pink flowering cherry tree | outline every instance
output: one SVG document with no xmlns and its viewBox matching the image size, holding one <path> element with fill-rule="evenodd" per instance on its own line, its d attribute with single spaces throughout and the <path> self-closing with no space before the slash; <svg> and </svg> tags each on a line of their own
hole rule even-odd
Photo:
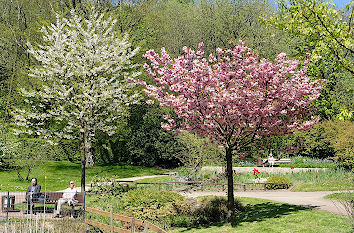
<svg viewBox="0 0 354 233">
<path fill-rule="evenodd" d="M 151 104 L 155 99 L 163 106 L 167 106 L 173 109 L 176 115 L 180 119 L 179 124 L 170 116 L 164 114 L 161 126 L 167 130 L 186 130 L 210 139 L 225 148 L 226 166 L 228 181 L 228 208 L 233 214 L 234 206 L 232 159 L 233 152 L 242 158 L 247 154 L 240 153 L 240 149 L 251 144 L 258 138 L 289 134 L 296 129 L 301 130 L 309 130 L 318 119 L 312 116 L 316 110 L 309 106 L 313 101 L 319 97 L 323 80 L 311 80 L 306 74 L 308 60 L 304 61 L 302 66 L 300 61 L 286 59 L 286 54 L 280 53 L 274 61 L 262 60 L 241 41 L 232 49 L 217 49 L 215 55 L 204 56 L 203 43 L 199 43 L 199 50 L 195 51 L 184 47 L 184 54 L 172 60 L 163 47 L 160 55 L 153 50 L 147 51 L 145 55 L 149 62 L 144 65 L 146 72 L 154 81 L 152 85 L 140 80 L 133 80 L 144 87 L 144 91 L 151 99 L 146 102 Z"/>
</svg>

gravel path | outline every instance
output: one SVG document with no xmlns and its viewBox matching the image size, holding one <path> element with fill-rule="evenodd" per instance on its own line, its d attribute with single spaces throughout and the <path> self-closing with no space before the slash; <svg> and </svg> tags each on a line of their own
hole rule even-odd
<svg viewBox="0 0 354 233">
<path fill-rule="evenodd" d="M 303 206 L 313 209 L 322 210 L 334 213 L 343 215 L 347 215 L 347 214 L 340 202 L 324 199 L 323 197 L 329 194 L 336 193 L 332 191 L 310 192 L 302 192 L 280 191 L 255 191 L 253 192 L 235 192 L 235 197 L 248 197 L 265 199 L 284 203 Z M 226 192 L 204 192 L 200 192 L 180 193 L 186 197 L 195 198 L 201 196 L 211 195 L 218 196 L 226 196 Z"/>
<path fill-rule="evenodd" d="M 136 181 L 142 179 L 150 178 L 161 177 L 165 177 L 170 175 L 153 175 L 151 176 L 143 176 L 137 177 L 121 178 L 117 180 L 122 181 Z"/>
<path fill-rule="evenodd" d="M 150 178 L 161 177 L 170 176 L 168 175 L 154 175 L 150 176 L 144 176 L 132 177 L 124 178 L 116 179 L 123 182 L 131 182 L 136 181 L 141 179 Z M 86 191 L 90 190 L 90 185 L 86 185 L 85 188 Z M 81 187 L 76 187 L 79 193 L 80 191 L 81 193 Z M 63 192 L 63 190 L 59 190 L 61 191 L 57 191 L 59 192 Z"/>
</svg>

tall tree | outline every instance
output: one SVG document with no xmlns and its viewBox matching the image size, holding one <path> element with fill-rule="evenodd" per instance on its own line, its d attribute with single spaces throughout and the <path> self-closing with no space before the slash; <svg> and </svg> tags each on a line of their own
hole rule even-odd
<svg viewBox="0 0 354 233">
<path fill-rule="evenodd" d="M 346 107 L 353 111 L 354 101 L 354 84 L 353 80 L 354 68 L 354 36 L 353 32 L 354 4 L 353 0 L 349 2 L 345 11 L 338 10 L 333 3 L 319 0 L 292 0 L 287 2 L 283 1 L 279 1 L 279 13 L 262 18 L 263 22 L 302 39 L 297 48 L 303 55 L 306 51 L 311 53 L 311 60 L 309 76 L 324 78 L 328 80 L 317 103 L 318 111 L 323 119 L 329 119 L 340 113 L 340 108 Z"/>
<path fill-rule="evenodd" d="M 354 76 L 354 64 L 353 60 L 354 54 L 354 33 L 353 29 L 354 7 L 354 1 L 352 0 L 348 4 L 346 13 L 336 9 L 333 3 L 315 0 L 291 0 L 288 2 L 281 0 L 279 3 L 279 8 L 280 14 L 275 14 L 263 21 L 265 21 L 287 32 L 295 34 L 304 38 L 308 47 L 311 48 L 313 59 L 330 59 L 335 61 L 337 65 L 347 70 Z"/>
<path fill-rule="evenodd" d="M 146 94 L 157 101 L 163 106 L 171 107 L 182 122 L 178 127 L 176 121 L 167 115 L 163 116 L 166 121 L 160 125 L 167 130 L 175 129 L 178 131 L 182 129 L 197 133 L 201 136 L 206 137 L 223 145 L 225 149 L 225 153 L 228 182 L 228 207 L 232 214 L 234 207 L 233 178 L 232 165 L 232 154 L 240 152 L 241 148 L 251 144 L 258 138 L 267 137 L 275 135 L 284 135 L 297 129 L 304 130 L 311 128 L 317 119 L 310 116 L 315 112 L 310 106 L 313 100 L 317 99 L 320 93 L 322 80 L 312 81 L 306 74 L 308 59 L 301 69 L 299 60 L 286 60 L 285 53 L 280 53 L 274 62 L 263 59 L 259 60 L 257 55 L 241 42 L 231 50 L 217 49 L 217 56 L 210 54 L 208 58 L 204 58 L 203 44 L 198 45 L 200 50 L 196 52 L 185 47 L 182 55 L 173 60 L 162 48 L 160 56 L 152 50 L 146 52 L 145 56 L 151 64 L 144 64 L 147 73 L 154 81 L 154 85 L 149 85 L 145 82 L 140 80 L 134 81 L 143 86 Z M 238 155 L 244 157 L 243 153 Z"/>
<path fill-rule="evenodd" d="M 44 44 L 34 47 L 29 43 L 29 52 L 41 64 L 32 68 L 29 75 L 37 79 L 41 85 L 35 87 L 31 90 L 21 90 L 30 107 L 17 110 L 15 118 L 19 127 L 15 132 L 20 133 L 26 133 L 47 138 L 68 139 L 75 139 L 80 141 L 82 169 L 81 185 L 83 192 L 85 189 L 85 166 L 90 166 L 94 164 L 93 155 L 93 145 L 98 131 L 111 135 L 116 132 L 117 126 L 115 122 L 127 113 L 127 107 L 138 99 L 138 94 L 132 89 L 133 85 L 125 81 L 129 77 L 134 77 L 138 74 L 133 72 L 134 66 L 129 62 L 138 49 L 132 50 L 130 45 L 127 41 L 127 35 L 120 39 L 113 30 L 116 21 L 98 13 L 93 9 L 87 19 L 79 16 L 72 9 L 70 18 L 65 18 L 58 15 L 56 24 L 42 28 Z"/>
<path fill-rule="evenodd" d="M 212 52 L 219 47 L 229 47 L 227 39 L 231 39 L 237 41 L 241 39 L 257 51 L 264 57 L 275 58 L 277 51 L 284 51 L 291 55 L 289 44 L 294 44 L 294 40 L 281 31 L 274 28 L 269 29 L 258 21 L 258 18 L 264 14 L 270 14 L 274 11 L 270 6 L 263 1 L 259 0 L 250 1 L 246 0 L 233 1 L 225 0 L 209 0 L 187 1 L 170 0 L 162 2 L 155 7 L 154 11 L 146 17 L 146 21 L 151 21 L 152 27 L 156 29 L 155 40 L 150 41 L 151 48 L 158 49 L 165 47 L 169 54 L 176 56 L 182 52 L 182 46 L 194 47 L 202 40 L 205 44 L 205 51 Z"/>
</svg>

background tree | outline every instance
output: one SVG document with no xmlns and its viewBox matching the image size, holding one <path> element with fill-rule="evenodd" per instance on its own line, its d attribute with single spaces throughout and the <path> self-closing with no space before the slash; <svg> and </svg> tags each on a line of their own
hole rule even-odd
<svg viewBox="0 0 354 233">
<path fill-rule="evenodd" d="M 128 122 L 131 126 L 130 137 L 126 144 L 128 151 L 127 162 L 139 165 L 152 166 L 150 167 L 157 165 L 163 167 L 177 167 L 181 163 L 174 155 L 182 152 L 184 145 L 180 142 L 175 134 L 162 129 L 160 126 L 162 111 L 158 106 L 149 108 L 146 103 L 141 103 L 143 104 L 133 106 L 131 109 L 131 113 Z"/>
<path fill-rule="evenodd" d="M 205 44 L 205 51 L 209 53 L 213 52 L 217 47 L 230 47 L 226 39 L 231 39 L 237 41 L 241 39 L 257 51 L 264 57 L 271 58 L 275 58 L 277 51 L 284 51 L 292 55 L 290 44 L 295 44 L 295 39 L 288 36 L 280 30 L 273 28 L 268 28 L 257 20 L 263 14 L 271 14 L 275 10 L 264 2 L 256 0 L 252 1 L 242 0 L 238 1 L 218 0 L 207 1 L 203 0 L 195 1 L 184 1 L 170 0 L 168 1 L 162 1 L 145 19 L 148 23 L 153 24 L 151 27 L 155 28 L 154 40 L 150 40 L 150 48 L 157 49 L 165 47 L 169 54 L 176 56 L 182 53 L 182 47 L 185 46 L 193 48 L 202 40 Z"/>
<path fill-rule="evenodd" d="M 279 5 L 280 14 L 276 14 L 269 18 L 267 21 L 277 27 L 300 36 L 304 38 L 308 47 L 312 47 L 312 55 L 314 59 L 324 59 L 328 58 L 336 61 L 337 65 L 343 67 L 354 75 L 354 65 L 353 61 L 354 51 L 354 33 L 352 29 L 353 25 L 354 9 L 354 1 L 351 1 L 347 6 L 347 14 L 336 9 L 333 3 L 317 1 L 318 0 L 292 0 L 288 2 L 280 1 L 278 5 Z"/>
<path fill-rule="evenodd" d="M 234 206 L 232 161 L 232 153 L 239 153 L 240 149 L 253 143 L 255 139 L 277 135 L 283 135 L 291 132 L 295 129 L 310 129 L 316 120 L 309 117 L 315 112 L 310 106 L 313 100 L 317 99 L 321 90 L 321 80 L 312 81 L 306 75 L 307 66 L 299 67 L 300 62 L 296 60 L 287 60 L 284 53 L 279 54 L 273 63 L 262 58 L 259 62 L 258 56 L 241 42 L 231 50 L 217 49 L 217 56 L 209 55 L 208 59 L 204 58 L 203 43 L 199 45 L 200 50 L 196 52 L 190 49 L 184 48 L 184 54 L 175 59 L 171 58 L 163 48 L 160 55 L 156 54 L 153 50 L 147 51 L 145 55 L 150 64 L 144 64 L 147 73 L 154 81 L 154 85 L 148 85 L 145 81 L 135 80 L 138 84 L 142 85 L 146 94 L 151 98 L 155 99 L 163 106 L 171 107 L 182 122 L 176 130 L 183 129 L 211 139 L 220 143 L 225 147 L 225 154 L 228 179 L 228 209 L 233 212 Z M 176 121 L 166 114 L 163 118 L 167 121 L 160 123 L 162 127 L 169 130 L 177 127 Z M 240 154 L 241 158 L 246 155 Z"/>
<path fill-rule="evenodd" d="M 323 90 L 319 99 L 316 104 L 318 108 L 318 112 L 323 119 L 329 119 L 334 117 L 341 112 L 344 107 L 352 111 L 354 106 L 354 84 L 353 80 L 354 68 L 353 58 L 354 54 L 354 36 L 353 31 L 354 1 L 349 2 L 345 11 L 338 10 L 333 3 L 314 0 L 292 0 L 287 2 L 283 1 L 279 1 L 279 13 L 271 16 L 264 17 L 262 21 L 300 39 L 296 49 L 303 55 L 310 50 L 312 57 L 312 61 L 309 67 L 309 75 L 314 77 L 327 79 L 328 81 Z"/>
<path fill-rule="evenodd" d="M 79 16 L 72 10 L 70 19 L 58 16 L 56 24 L 42 29 L 44 44 L 35 48 L 29 43 L 29 52 L 41 63 L 32 69 L 29 75 L 37 79 L 40 85 L 30 90 L 21 90 L 29 105 L 28 108 L 18 109 L 15 117 L 18 127 L 15 132 L 32 134 L 46 138 L 69 139 L 76 139 L 80 141 L 82 169 L 81 186 L 83 192 L 85 189 L 85 166 L 93 165 L 93 145 L 95 141 L 97 131 L 112 135 L 116 132 L 117 126 L 115 122 L 127 113 L 127 107 L 136 101 L 138 96 L 132 88 L 132 84 L 126 82 L 127 77 L 133 77 L 138 74 L 131 71 L 135 66 L 130 64 L 130 60 L 137 50 L 132 50 L 127 40 L 127 35 L 120 39 L 116 33 L 112 31 L 116 21 L 99 14 L 93 9 L 87 19 Z"/>
</svg>

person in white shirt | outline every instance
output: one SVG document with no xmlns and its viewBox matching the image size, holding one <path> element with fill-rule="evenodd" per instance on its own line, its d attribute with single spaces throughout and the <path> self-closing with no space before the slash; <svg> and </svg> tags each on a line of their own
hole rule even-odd
<svg viewBox="0 0 354 233">
<path fill-rule="evenodd" d="M 272 153 L 271 151 L 268 158 L 268 162 L 273 168 L 275 160 L 272 154 Z"/>
<path fill-rule="evenodd" d="M 75 203 L 76 202 L 75 197 L 77 193 L 77 189 L 75 188 L 75 184 L 72 180 L 70 183 L 70 187 L 64 190 L 64 192 L 62 198 L 59 199 L 57 204 L 57 208 L 54 213 L 55 213 L 55 216 L 53 217 L 60 217 L 60 213 L 62 205 L 66 203 L 71 204 L 71 205 Z"/>
</svg>

